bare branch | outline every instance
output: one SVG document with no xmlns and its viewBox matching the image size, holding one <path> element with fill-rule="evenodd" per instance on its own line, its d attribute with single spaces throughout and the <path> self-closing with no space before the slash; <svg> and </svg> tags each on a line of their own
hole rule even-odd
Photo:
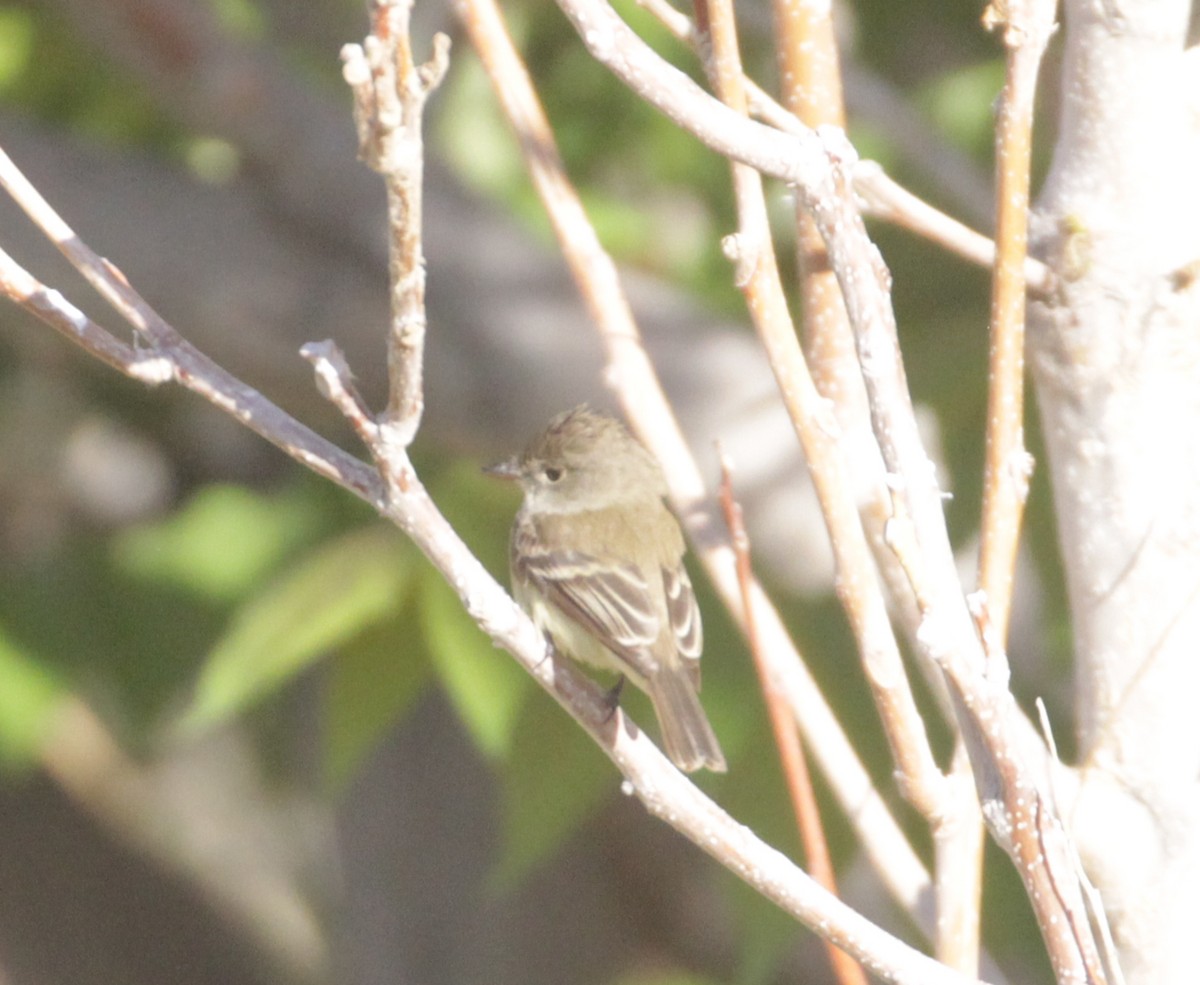
<svg viewBox="0 0 1200 985">
<path fill-rule="evenodd" d="M 4 152 L 0 150 L 0 183 L 33 221 L 97 292 L 140 332 L 150 346 L 169 347 L 175 340 L 175 334 L 165 322 L 131 286 L 119 270 L 89 248 L 48 204 Z"/>
<path fill-rule="evenodd" d="M 986 26 L 1001 28 L 1006 49 L 1006 85 L 1001 96 L 997 127 L 997 181 L 996 185 L 997 247 L 992 287 L 987 443 L 978 584 L 988 597 L 989 611 L 1002 639 L 1006 637 L 1021 519 L 1033 465 L 1023 439 L 1026 265 L 1033 113 L 1038 71 L 1045 47 L 1054 29 L 1055 0 L 1010 0 L 990 6 L 983 17 Z"/>
<path fill-rule="evenodd" d="M 599 0 L 559 0 L 559 4 L 594 57 L 616 74 L 633 91 L 716 152 L 808 191 L 819 185 L 828 172 L 828 151 L 819 135 L 809 129 L 789 134 L 753 121 L 713 99 L 683 73 L 659 57 L 623 22 L 611 7 Z"/>
<path fill-rule="evenodd" d="M 150 385 L 166 382 L 172 377 L 170 363 L 119 341 L 68 301 L 61 293 L 45 286 L 22 267 L 7 253 L 0 249 L 0 292 L 111 367 Z"/>
<path fill-rule="evenodd" d="M 425 266 L 421 243 L 423 156 L 421 131 L 425 101 L 444 76 L 448 63 L 449 39 L 443 35 L 435 36 L 432 60 L 419 68 L 414 67 L 408 28 L 412 0 L 396 3 L 377 0 L 372 9 L 373 32 L 362 46 L 348 45 L 343 49 L 344 75 L 353 92 L 360 158 L 384 177 L 388 196 L 389 269 L 392 320 L 388 344 L 389 392 L 388 408 L 379 423 L 381 434 L 393 446 L 407 447 L 415 437 L 423 409 L 423 368 L 425 331 Z"/>
<path fill-rule="evenodd" d="M 1105 972 L 1113 985 L 1125 985 L 1125 979 L 1108 919 L 1103 906 L 1099 892 L 1088 877 L 1073 838 L 1067 833 L 1067 848 L 1075 867 L 1076 875 L 1083 893 L 1094 928 L 1101 944 Z M 1045 704 L 1040 696 L 1036 701 L 1039 723 L 1043 737 L 1052 756 L 1058 760 L 1058 752 Z M 1059 794 L 1052 784 L 1051 791 L 1057 813 L 1059 801 Z"/>
<path fill-rule="evenodd" d="M 968 974 L 976 973 L 979 966 L 984 844 L 984 828 L 965 746 L 960 742 L 957 746 L 947 779 L 949 811 L 933 825 L 937 914 L 936 957 L 948 966 Z"/>
</svg>

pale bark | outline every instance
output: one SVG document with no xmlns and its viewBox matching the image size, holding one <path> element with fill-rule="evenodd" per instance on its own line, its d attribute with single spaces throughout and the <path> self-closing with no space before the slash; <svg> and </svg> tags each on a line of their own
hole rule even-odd
<svg viewBox="0 0 1200 985">
<path fill-rule="evenodd" d="M 1052 168 L 1038 203 L 1034 248 L 1061 276 L 1061 290 L 1032 311 L 1030 353 L 1054 489 L 1075 637 L 1077 726 L 1082 777 L 1073 820 L 1086 867 L 1103 895 L 1130 985 L 1194 980 L 1194 932 L 1200 909 L 1200 717 L 1194 709 L 1200 677 L 1200 369 L 1200 183 L 1200 139 L 1196 85 L 1189 84 L 1185 41 L 1191 4 L 1178 0 L 1132 4 L 1071 0 L 1064 9 L 1066 36 L 1059 135 Z"/>
</svg>

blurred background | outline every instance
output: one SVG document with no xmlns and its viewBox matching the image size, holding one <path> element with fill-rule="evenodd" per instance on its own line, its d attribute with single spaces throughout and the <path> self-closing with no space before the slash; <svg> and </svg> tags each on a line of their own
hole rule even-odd
<svg viewBox="0 0 1200 985">
<path fill-rule="evenodd" d="M 829 980 L 816 940 L 620 794 L 617 773 L 566 716 L 472 625 L 442 582 L 398 532 L 195 397 L 123 379 L 9 305 L 0 311 L 0 983 L 527 983 L 648 985 Z M 91 247 L 112 260 L 186 338 L 297 417 L 359 453 L 296 352 L 307 340 L 336 339 L 374 406 L 381 405 L 386 278 L 382 183 L 358 162 L 338 49 L 366 33 L 364 5 L 346 0 L 131 0 L 0 3 L 0 144 Z M 602 240 L 619 259 L 651 352 L 708 477 L 717 438 L 733 456 L 757 563 L 847 730 L 927 859 L 926 836 L 890 787 L 891 767 L 830 582 L 829 552 L 801 461 L 719 245 L 734 226 L 727 165 L 638 102 L 588 59 L 556 7 L 517 1 L 505 7 Z M 415 459 L 437 502 L 492 572 L 504 580 L 514 491 L 480 477 L 479 466 L 519 449 L 552 413 L 585 400 L 608 406 L 597 341 L 551 241 L 514 144 L 446 3 L 418 4 L 418 36 L 452 35 L 451 73 L 428 107 L 429 399 Z M 854 144 L 921 196 L 986 230 L 993 107 L 1004 69 L 974 4 L 866 2 L 839 9 Z M 987 275 L 901 232 L 872 227 L 892 274 L 908 374 L 954 495 L 946 509 L 968 571 L 978 508 L 985 399 Z M 697 779 L 720 803 L 786 853 L 800 854 L 753 675 L 740 640 L 700 578 L 706 624 L 705 703 L 731 762 L 728 776 Z M 1012 644 L 1019 698 L 1045 697 L 1068 745 L 1067 642 L 1044 475 L 1036 473 Z M 995 978 L 1050 981 L 1018 884 L 998 856 L 989 855 L 985 919 Z M 8 200 L 0 202 L 0 246 L 123 338 L 130 337 Z M 817 779 L 847 897 L 915 943 L 916 932 L 889 907 Z M 748 69 L 771 90 L 770 7 L 748 2 L 740 8 Z M 617 6 L 669 59 L 696 76 L 695 61 L 629 1 Z M 786 189 L 772 190 L 781 243 L 792 221 Z M 648 724 L 648 706 L 633 694 L 626 707 Z"/>
</svg>

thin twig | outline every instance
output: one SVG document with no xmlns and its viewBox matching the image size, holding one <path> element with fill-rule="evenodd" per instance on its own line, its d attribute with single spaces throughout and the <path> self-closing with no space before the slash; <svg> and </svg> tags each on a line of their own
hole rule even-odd
<svg viewBox="0 0 1200 985">
<path fill-rule="evenodd" d="M 967 741 L 983 813 L 995 841 L 1007 852 L 1023 881 L 1041 930 L 1056 978 L 1062 985 L 1105 985 L 1108 981 L 1097 937 L 1090 921 L 1087 903 L 1077 872 L 1078 860 L 1072 840 L 1058 811 L 1051 770 L 1057 760 L 1046 751 L 1044 774 L 1034 774 L 1014 753 L 1017 747 L 1012 727 L 1014 702 L 1008 689 L 1008 664 L 998 629 L 991 620 L 986 593 L 976 592 L 967 598 L 985 653 L 984 690 L 964 695 L 968 701 L 987 700 L 987 690 L 993 690 L 994 721 L 984 722 L 977 714 L 972 720 L 979 726 L 990 727 L 984 743 Z"/>
<path fill-rule="evenodd" d="M 142 297 L 134 290 L 120 270 L 90 249 L 49 205 L 5 153 L 0 150 L 0 183 L 33 221 L 97 292 L 135 328 L 149 345 L 162 350 L 176 342 L 176 334 Z"/>
<path fill-rule="evenodd" d="M 1006 0 L 988 7 L 984 15 L 985 26 L 1001 29 L 1006 51 L 1006 83 L 1000 99 L 996 135 L 996 181 L 997 246 L 992 285 L 987 433 L 978 585 L 988 595 L 988 607 L 1002 642 L 1007 634 L 1020 526 L 1033 465 L 1023 439 L 1024 396 L 1025 284 L 1033 113 L 1037 76 L 1044 50 L 1054 29 L 1055 0 Z"/>
<path fill-rule="evenodd" d="M 171 364 L 147 351 L 141 351 L 115 338 L 67 300 L 62 294 L 45 286 L 22 267 L 7 253 L 0 249 L 0 292 L 109 366 L 149 385 L 155 385 L 169 381 L 172 376 Z"/>
<path fill-rule="evenodd" d="M 771 664 L 763 651 L 755 622 L 751 588 L 752 576 L 749 542 L 741 507 L 734 495 L 731 464 L 722 450 L 720 454 L 722 477 L 720 488 L 720 500 L 736 557 L 738 578 L 741 586 L 747 640 L 754 661 L 793 808 L 808 870 L 817 882 L 834 895 L 838 895 L 835 873 L 803 749 L 789 703 L 771 674 Z M 843 951 L 826 942 L 830 963 L 838 980 L 849 985 L 867 982 L 861 966 Z"/>
<path fill-rule="evenodd" d="M 1088 876 L 1073 838 L 1067 835 L 1068 850 L 1073 860 L 1077 876 L 1087 904 L 1092 923 L 1101 941 L 1106 972 L 1114 985 L 1125 985 L 1125 979 L 1119 958 L 1119 954 L 1099 891 Z M 1039 723 L 1052 758 L 1058 760 L 1058 752 L 1045 703 L 1039 696 L 1036 701 Z M 1058 797 L 1052 783 L 1051 792 L 1057 812 Z"/>
<path fill-rule="evenodd" d="M 937 930 L 934 954 L 941 962 L 966 974 L 977 974 L 979 965 L 984 843 L 984 828 L 966 749 L 961 741 L 957 744 L 947 780 L 949 809 L 946 816 L 932 826 L 937 913 Z"/>
<path fill-rule="evenodd" d="M 408 28 L 412 0 L 397 3 L 375 0 L 371 11 L 373 30 L 363 45 L 347 45 L 343 50 L 344 76 L 352 91 L 361 160 L 384 177 L 388 200 L 389 268 L 392 319 L 388 343 L 389 397 L 387 409 L 380 419 L 381 436 L 391 445 L 407 448 L 415 436 L 423 409 L 423 361 L 425 333 L 425 265 L 421 238 L 423 161 L 421 133 L 425 102 L 446 73 L 450 40 L 443 34 L 435 35 L 431 60 L 419 67 L 414 65 Z"/>
</svg>

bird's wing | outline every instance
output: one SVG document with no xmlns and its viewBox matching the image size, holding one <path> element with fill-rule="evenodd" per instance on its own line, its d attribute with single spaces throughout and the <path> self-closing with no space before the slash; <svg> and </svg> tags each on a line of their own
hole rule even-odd
<svg viewBox="0 0 1200 985">
<path fill-rule="evenodd" d="M 700 614 L 694 591 L 684 565 L 680 564 L 671 569 L 663 569 L 662 573 L 668 616 L 678 651 L 692 675 L 695 686 L 699 689 L 700 679 L 699 659 L 703 644 Z"/>
<path fill-rule="evenodd" d="M 603 559 L 576 550 L 542 551 L 523 549 L 521 544 L 514 544 L 513 561 L 515 573 L 531 582 L 549 602 L 590 631 L 596 639 L 643 677 L 647 677 L 655 662 L 651 650 L 660 633 L 660 619 L 648 583 L 636 565 Z"/>
</svg>

